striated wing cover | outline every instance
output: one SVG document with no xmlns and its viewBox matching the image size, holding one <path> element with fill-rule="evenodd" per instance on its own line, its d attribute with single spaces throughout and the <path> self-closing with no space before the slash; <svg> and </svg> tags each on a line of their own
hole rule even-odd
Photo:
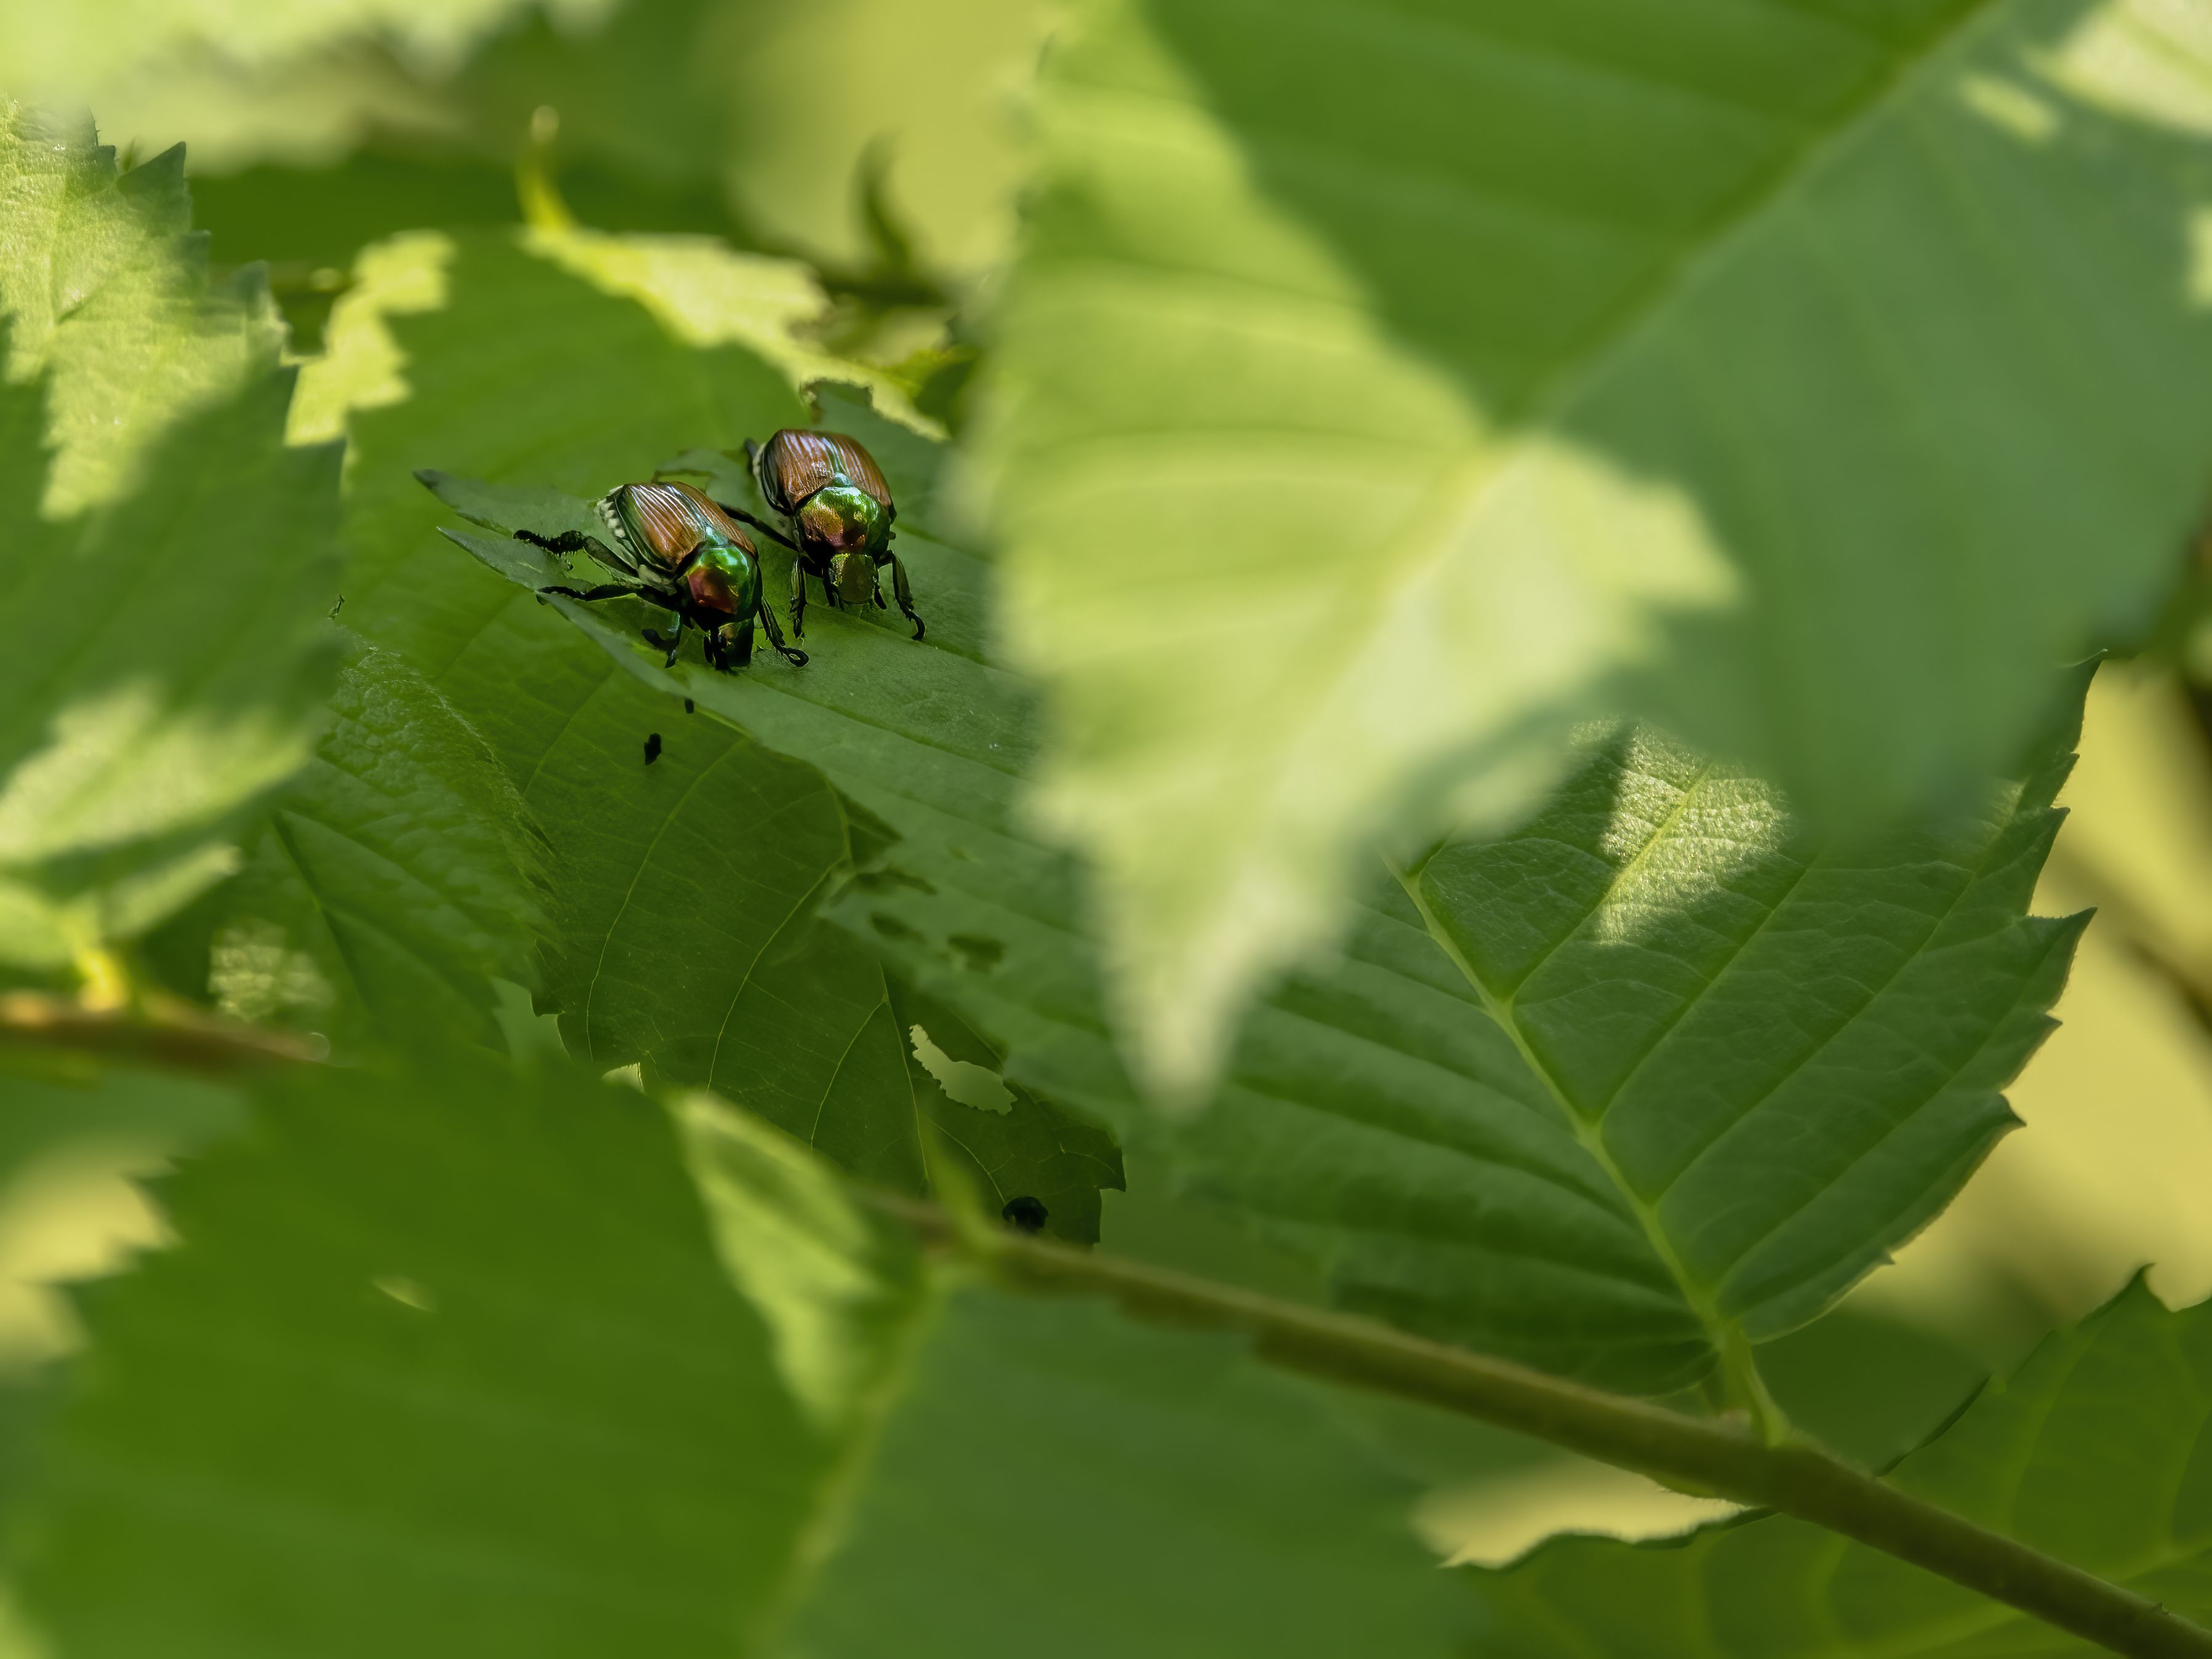
<svg viewBox="0 0 2212 1659">
<path fill-rule="evenodd" d="M 671 568 L 678 567 L 703 540 L 711 538 L 729 541 L 750 552 L 757 551 L 745 532 L 713 501 L 693 487 L 678 483 L 650 483 L 629 485 L 620 493 L 629 538 L 642 544 L 634 549 Z"/>
<path fill-rule="evenodd" d="M 890 489 L 869 453 L 856 441 L 842 434 L 787 428 L 776 432 L 759 451 L 756 473 L 764 498 L 775 511 L 788 514 L 842 471 L 849 480 L 887 507 L 893 506 Z"/>
</svg>

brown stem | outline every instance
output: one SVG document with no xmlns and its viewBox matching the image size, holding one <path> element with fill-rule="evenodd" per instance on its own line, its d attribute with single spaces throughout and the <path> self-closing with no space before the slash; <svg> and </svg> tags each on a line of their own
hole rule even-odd
<svg viewBox="0 0 2212 1659">
<path fill-rule="evenodd" d="M 34 992 L 0 993 L 0 1042 L 84 1053 L 136 1062 L 165 1065 L 205 1074 L 223 1075 L 257 1066 L 315 1062 L 326 1057 L 326 1046 L 310 1039 L 211 1018 L 185 1005 L 161 1000 L 137 1011 L 88 1006 L 79 1001 Z"/>
<path fill-rule="evenodd" d="M 1006 1279 L 1029 1289 L 1109 1295 L 1131 1314 L 1165 1323 L 1242 1331 L 1267 1358 L 1346 1383 L 1377 1389 L 1497 1424 L 1692 1492 L 1707 1492 L 1808 1520 L 1991 1597 L 2112 1651 L 2143 1659 L 2212 1659 L 2212 1633 L 2144 1598 L 1861 1473 L 1797 1437 L 1771 1445 L 1732 1420 L 1698 1419 L 1404 1333 L 1371 1320 L 1277 1299 L 1233 1286 L 1012 1232 L 964 1232 L 940 1207 L 872 1191 L 866 1199 L 933 1241 L 981 1250 Z"/>
</svg>

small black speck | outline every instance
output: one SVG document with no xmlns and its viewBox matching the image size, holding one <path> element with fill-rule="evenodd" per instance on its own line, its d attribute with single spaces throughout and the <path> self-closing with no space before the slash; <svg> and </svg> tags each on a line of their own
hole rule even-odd
<svg viewBox="0 0 2212 1659">
<path fill-rule="evenodd" d="M 695 712 L 695 704 L 693 700 L 686 697 L 684 703 L 684 710 L 687 715 Z"/>
<path fill-rule="evenodd" d="M 662 750 L 662 740 L 659 733 L 656 732 L 648 734 L 644 744 L 644 761 L 648 765 L 656 761 Z"/>
<path fill-rule="evenodd" d="M 1002 1217 L 1009 1224 L 1026 1233 L 1036 1233 L 1042 1230 L 1048 1218 L 1048 1208 L 1036 1197 L 1024 1195 L 1012 1198 L 1002 1208 Z"/>
</svg>

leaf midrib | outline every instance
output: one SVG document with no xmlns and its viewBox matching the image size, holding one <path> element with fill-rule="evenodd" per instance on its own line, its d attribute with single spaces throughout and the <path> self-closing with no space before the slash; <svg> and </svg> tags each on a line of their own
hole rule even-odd
<svg viewBox="0 0 2212 1659">
<path fill-rule="evenodd" d="M 1558 1079 L 1532 1048 L 1509 1006 L 1495 995 L 1477 973 L 1430 905 L 1415 874 L 1393 862 L 1388 866 L 1421 917 L 1430 936 L 1464 977 L 1486 1013 L 1512 1042 L 1531 1073 L 1542 1082 L 1577 1142 L 1620 1194 L 1707 1337 L 1717 1365 L 1740 1331 L 1734 1322 L 1723 1318 L 1710 1297 L 1700 1292 L 1660 1222 L 1656 1208 L 1641 1200 L 1605 1148 L 1599 1125 L 1584 1121 Z"/>
</svg>

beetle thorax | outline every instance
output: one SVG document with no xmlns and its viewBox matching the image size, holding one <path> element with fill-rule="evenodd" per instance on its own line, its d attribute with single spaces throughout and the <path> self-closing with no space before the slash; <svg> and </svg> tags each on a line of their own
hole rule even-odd
<svg viewBox="0 0 2212 1659">
<path fill-rule="evenodd" d="M 859 552 L 874 556 L 889 544 L 889 516 L 883 504 L 870 494 L 841 477 L 818 490 L 804 503 L 797 516 L 803 539 L 811 548 L 825 553 Z"/>
</svg>

